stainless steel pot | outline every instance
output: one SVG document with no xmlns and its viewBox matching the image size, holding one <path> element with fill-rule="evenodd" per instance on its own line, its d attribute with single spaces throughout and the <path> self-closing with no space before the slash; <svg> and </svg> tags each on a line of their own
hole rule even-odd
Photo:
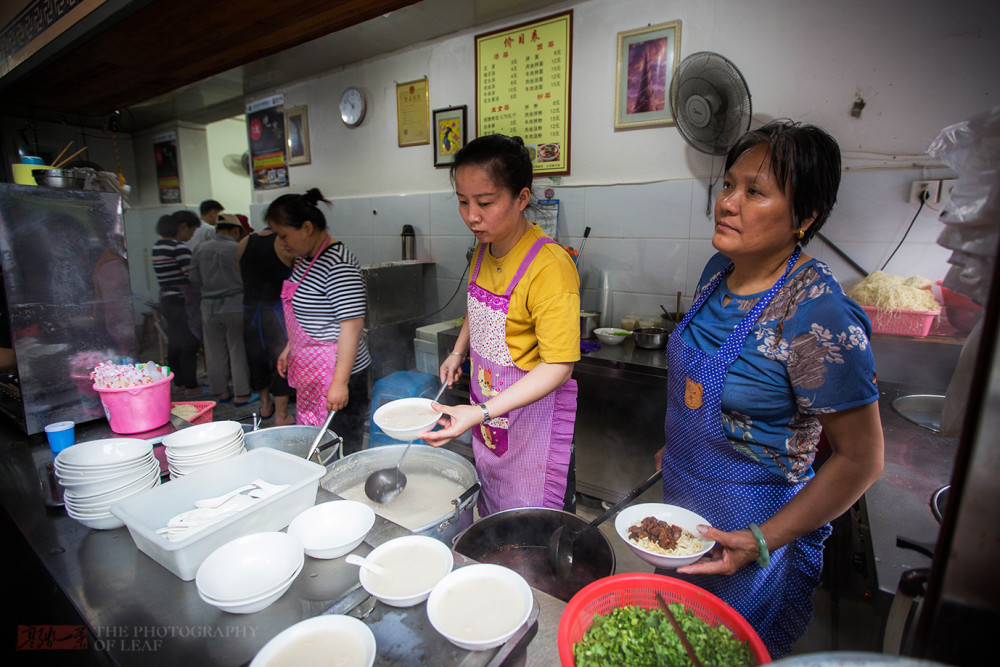
<svg viewBox="0 0 1000 667">
<path fill-rule="evenodd" d="M 447 449 L 436 448 L 417 443 L 410 449 L 403 467 L 405 473 L 415 472 L 432 474 L 444 477 L 461 485 L 466 491 L 457 498 L 452 500 L 452 509 L 437 519 L 411 532 L 436 538 L 450 545 L 453 537 L 466 527 L 472 524 L 474 507 L 478 499 L 479 491 L 478 476 L 474 466 L 462 456 Z M 406 445 L 387 445 L 366 449 L 347 456 L 336 462 L 321 483 L 326 490 L 339 495 L 344 491 L 364 482 L 372 472 L 396 465 Z"/>
<path fill-rule="evenodd" d="M 287 426 L 277 426 L 244 433 L 244 446 L 248 450 L 264 447 L 281 450 L 299 457 L 303 458 L 307 455 L 311 445 L 320 427 L 307 425 L 289 425 Z M 327 430 L 320 442 L 317 451 L 322 465 L 329 466 L 339 452 L 342 439 L 334 432 Z"/>
<path fill-rule="evenodd" d="M 615 568 L 614 550 L 604 533 L 598 528 L 579 535 L 575 541 L 573 566 L 566 581 L 558 579 L 548 560 L 547 546 L 550 536 L 560 525 L 576 531 L 584 528 L 589 523 L 574 514 L 559 510 L 544 508 L 521 508 L 497 512 L 477 521 L 457 535 L 454 541 L 454 550 L 477 561 L 502 565 L 517 571 L 533 586 L 566 602 L 583 587 L 596 580 L 614 574 Z"/>
<path fill-rule="evenodd" d="M 581 327 L 581 338 L 584 339 L 591 338 L 593 334 L 594 329 L 597 328 L 600 316 L 600 313 L 596 311 L 581 311 L 580 317 Z"/>
<path fill-rule="evenodd" d="M 69 189 L 82 189 L 85 182 L 85 177 L 82 173 L 72 169 L 35 169 L 32 173 L 37 184 L 41 186 Z"/>
<path fill-rule="evenodd" d="M 660 349 L 665 347 L 668 336 L 668 330 L 658 327 L 638 327 L 633 330 L 633 340 L 638 347 L 649 349 Z"/>
</svg>

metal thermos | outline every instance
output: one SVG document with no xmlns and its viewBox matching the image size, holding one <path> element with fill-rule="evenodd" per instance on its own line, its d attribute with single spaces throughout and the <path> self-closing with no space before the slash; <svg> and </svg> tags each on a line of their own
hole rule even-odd
<svg viewBox="0 0 1000 667">
<path fill-rule="evenodd" d="M 401 256 L 402 260 L 415 260 L 415 233 L 412 225 L 407 224 L 403 226 L 401 236 L 401 247 L 402 251 Z"/>
</svg>

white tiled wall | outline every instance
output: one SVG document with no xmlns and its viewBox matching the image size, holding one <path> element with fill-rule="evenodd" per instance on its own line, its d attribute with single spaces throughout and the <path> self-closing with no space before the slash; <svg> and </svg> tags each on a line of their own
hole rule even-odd
<svg viewBox="0 0 1000 667">
<path fill-rule="evenodd" d="M 612 322 L 629 312 L 657 314 L 661 304 L 672 312 L 678 291 L 682 292 L 682 309 L 689 306 L 701 270 L 714 251 L 711 245 L 712 225 L 708 211 L 708 180 L 682 180 L 612 186 L 565 187 L 550 186 L 561 205 L 557 227 L 560 243 L 580 248 L 585 227 L 592 228 L 580 259 L 582 305 L 586 309 L 597 309 L 601 273 L 607 271 L 612 289 Z M 400 231 L 405 223 L 415 228 L 417 258 L 436 262 L 438 303 L 430 309 L 437 310 L 458 290 L 459 294 L 435 319 L 447 319 L 463 315 L 466 255 L 473 238 L 460 218 L 452 192 L 336 199 L 326 213 L 332 235 L 347 243 L 363 265 L 401 259 Z M 846 172 L 843 177 L 838 202 L 822 233 L 869 272 L 881 268 L 905 232 L 918 209 L 907 201 L 912 180 L 950 177 L 949 171 L 903 170 Z M 942 226 L 937 219 L 938 211 L 926 207 L 916 219 L 899 251 L 885 270 L 907 276 L 919 274 L 936 281 L 944 277 L 950 252 L 935 243 Z M 862 277 L 822 241 L 815 237 L 806 252 L 828 263 L 846 290 Z M 253 205 L 251 212 L 254 227 L 261 227 L 265 205 Z"/>
</svg>

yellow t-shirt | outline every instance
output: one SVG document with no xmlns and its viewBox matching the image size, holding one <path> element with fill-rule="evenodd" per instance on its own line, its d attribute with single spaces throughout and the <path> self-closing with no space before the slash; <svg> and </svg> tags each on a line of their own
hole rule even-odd
<svg viewBox="0 0 1000 667">
<path fill-rule="evenodd" d="M 579 277 L 576 267 L 566 251 L 559 244 L 550 243 L 542 247 L 512 293 L 506 326 L 506 340 L 514 363 L 523 370 L 531 370 L 541 361 L 548 363 L 561 363 L 574 362 L 580 360 L 580 312 Z M 487 248 L 475 283 L 495 294 L 503 294 L 514 277 L 522 261 L 536 240 L 549 237 L 534 223 L 529 230 L 504 257 L 495 259 Z M 471 260 L 473 270 L 480 248 L 478 244 Z"/>
</svg>

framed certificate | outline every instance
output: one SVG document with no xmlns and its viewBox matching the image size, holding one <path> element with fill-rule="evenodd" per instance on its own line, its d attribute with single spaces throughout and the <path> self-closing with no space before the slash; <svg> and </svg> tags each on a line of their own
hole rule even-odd
<svg viewBox="0 0 1000 667">
<path fill-rule="evenodd" d="M 429 135 L 429 107 L 428 78 L 420 79 L 396 85 L 398 140 L 399 147 L 427 144 L 430 142 Z"/>
<path fill-rule="evenodd" d="M 536 174 L 565 175 L 570 173 L 570 122 L 572 42 L 572 10 L 526 23 L 476 36 L 477 116 L 477 136 L 499 133 L 522 138 L 532 158 Z"/>
</svg>

